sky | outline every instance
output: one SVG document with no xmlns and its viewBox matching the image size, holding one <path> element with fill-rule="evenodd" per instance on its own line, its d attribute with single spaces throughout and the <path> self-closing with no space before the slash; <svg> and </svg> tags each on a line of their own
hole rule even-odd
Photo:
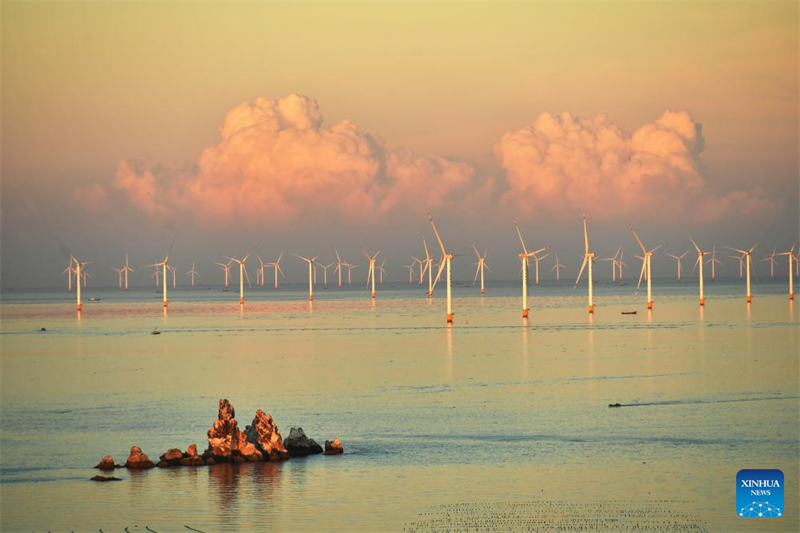
<svg viewBox="0 0 800 533">
<path fill-rule="evenodd" d="M 666 252 L 681 253 L 690 247 L 689 231 L 704 249 L 714 244 L 743 248 L 759 242 L 759 252 L 789 248 L 799 234 L 798 6 L 796 2 L 249 2 L 0 2 L 1 45 L 0 70 L 0 287 L 61 287 L 67 250 L 93 264 L 95 284 L 113 284 L 125 250 L 136 267 L 162 259 L 176 234 L 173 262 L 187 271 L 193 260 L 211 278 L 222 255 L 242 255 L 256 244 L 265 262 L 284 249 L 306 255 L 336 247 L 355 263 L 362 247 L 383 252 L 392 278 L 404 280 L 409 254 L 421 255 L 421 236 L 433 239 L 426 213 L 431 211 L 449 249 L 469 255 L 472 243 L 487 250 L 496 278 L 517 278 L 519 246 L 512 222 L 518 220 L 530 248 L 548 245 L 574 270 L 582 253 L 581 212 L 586 210 L 593 251 L 607 257 L 622 245 L 630 258 L 637 249 L 628 225 L 633 224 L 648 247 L 664 244 Z M 657 254 L 652 263 L 656 275 L 672 273 L 675 261 Z M 457 278 L 472 278 L 472 259 L 453 262 Z M 302 280 L 302 263 L 284 269 L 290 280 Z M 134 284 L 150 284 L 149 275 L 134 279 Z"/>
</svg>

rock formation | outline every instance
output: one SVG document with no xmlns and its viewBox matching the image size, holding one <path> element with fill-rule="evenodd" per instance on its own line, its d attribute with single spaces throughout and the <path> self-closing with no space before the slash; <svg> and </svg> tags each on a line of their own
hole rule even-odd
<svg viewBox="0 0 800 533">
<path fill-rule="evenodd" d="M 217 462 L 234 462 L 257 461 L 262 460 L 262 455 L 255 445 L 247 441 L 245 435 L 239 430 L 234 408 L 226 399 L 221 399 L 219 403 L 218 418 L 207 432 L 208 440 L 208 447 L 203 456 L 205 460 L 210 458 Z"/>
<path fill-rule="evenodd" d="M 130 454 L 125 465 L 128 468 L 133 468 L 142 469 L 155 467 L 155 465 L 139 447 L 133 446 L 130 451 Z"/>
<path fill-rule="evenodd" d="M 112 470 L 116 468 L 113 458 L 109 455 L 105 455 L 102 459 L 94 468 L 105 470 Z"/>
<path fill-rule="evenodd" d="M 313 454 L 323 453 L 322 447 L 313 440 L 307 437 L 302 428 L 291 428 L 289 436 L 284 443 L 290 457 L 304 457 Z"/>
<path fill-rule="evenodd" d="M 270 414 L 265 413 L 260 409 L 258 409 L 252 422 L 251 425 L 247 426 L 244 433 L 248 442 L 253 444 L 262 455 L 265 460 L 277 461 L 289 458 L 289 453 L 284 446 L 281 435 L 273 419 Z"/>
<path fill-rule="evenodd" d="M 333 441 L 325 441 L 325 448 L 324 455 L 334 455 L 343 453 L 343 447 L 339 438 L 334 438 Z"/>
</svg>

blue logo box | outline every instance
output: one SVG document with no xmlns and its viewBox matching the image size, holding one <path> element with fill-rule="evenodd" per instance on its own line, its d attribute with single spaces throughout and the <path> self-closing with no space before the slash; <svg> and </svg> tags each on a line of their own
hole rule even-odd
<svg viewBox="0 0 800 533">
<path fill-rule="evenodd" d="M 784 512 L 784 475 L 781 470 L 773 469 L 744 469 L 737 472 L 736 485 L 737 514 L 741 517 L 769 518 L 782 516 Z"/>
</svg>

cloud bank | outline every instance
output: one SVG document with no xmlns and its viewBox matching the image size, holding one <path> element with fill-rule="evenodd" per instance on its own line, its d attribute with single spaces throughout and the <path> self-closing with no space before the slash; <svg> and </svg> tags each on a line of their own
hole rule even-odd
<svg viewBox="0 0 800 533">
<path fill-rule="evenodd" d="M 576 211 L 588 210 L 596 220 L 627 220 L 644 215 L 662 221 L 680 217 L 699 222 L 715 221 L 737 212 L 750 216 L 766 215 L 781 207 L 762 190 L 717 192 L 704 179 L 700 157 L 704 144 L 701 127 L 684 111 L 669 111 L 629 135 L 604 114 L 582 119 L 566 113 L 556 116 L 544 112 L 528 126 L 504 134 L 493 148 L 501 176 L 479 175 L 471 164 L 434 154 L 419 155 L 403 149 L 389 149 L 381 139 L 346 119 L 326 129 L 316 100 L 295 94 L 277 99 L 260 98 L 229 111 L 222 126 L 220 143 L 205 149 L 191 170 L 148 165 L 132 160 L 121 160 L 111 186 L 116 196 L 157 221 L 189 216 L 197 221 L 216 224 L 243 221 L 288 224 L 300 219 L 329 223 L 357 223 L 383 217 L 391 218 L 419 216 L 430 210 L 457 210 L 467 216 L 479 210 L 491 214 L 508 213 L 523 220 L 557 216 L 574 217 Z M 111 200 L 106 187 L 95 184 L 76 192 L 83 205 L 106 204 Z"/>
</svg>

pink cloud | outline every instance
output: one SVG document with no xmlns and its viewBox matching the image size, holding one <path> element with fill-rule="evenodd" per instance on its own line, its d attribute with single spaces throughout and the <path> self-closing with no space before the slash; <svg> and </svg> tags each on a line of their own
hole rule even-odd
<svg viewBox="0 0 800 533">
<path fill-rule="evenodd" d="M 566 210 L 572 213 L 582 209 L 591 210 L 593 216 L 605 220 L 645 215 L 658 220 L 675 220 L 678 216 L 705 221 L 718 219 L 742 209 L 753 215 L 765 215 L 778 206 L 761 190 L 723 194 L 713 190 L 701 174 L 698 162 L 704 143 L 700 127 L 687 112 L 667 111 L 657 121 L 641 126 L 630 136 L 603 114 L 581 120 L 566 112 L 557 117 L 544 113 L 528 126 L 504 134 L 495 147 L 496 158 L 505 171 L 509 189 L 501 201 L 516 212 L 553 213 Z"/>
<path fill-rule="evenodd" d="M 105 188 L 99 184 L 92 184 L 87 186 L 78 188 L 73 191 L 73 197 L 84 210 L 90 213 L 106 213 L 110 208 L 110 202 Z"/>
</svg>

